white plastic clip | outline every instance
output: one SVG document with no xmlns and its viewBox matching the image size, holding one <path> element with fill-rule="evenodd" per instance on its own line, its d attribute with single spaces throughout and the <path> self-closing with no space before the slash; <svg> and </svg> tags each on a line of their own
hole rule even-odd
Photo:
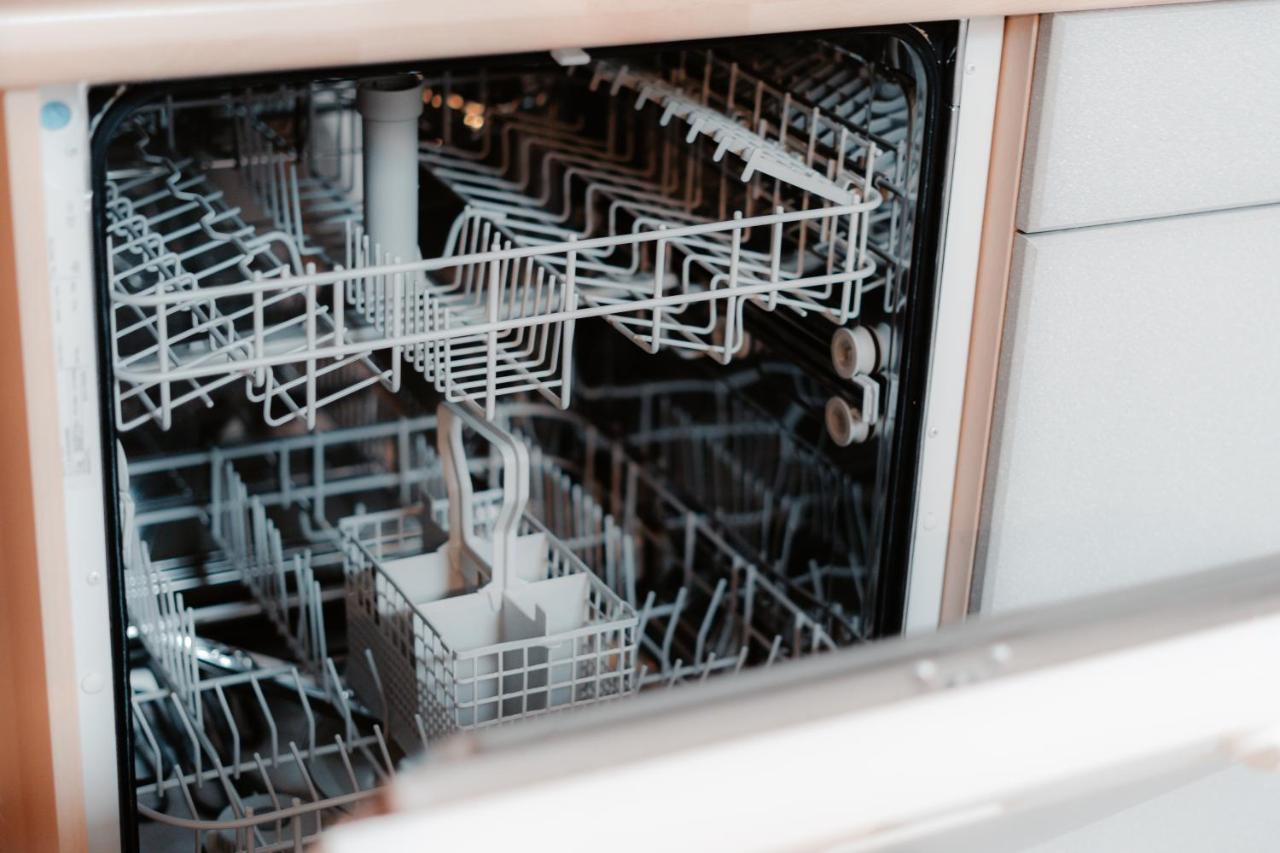
<svg viewBox="0 0 1280 853">
<path fill-rule="evenodd" d="M 551 56 L 561 67 L 572 67 L 586 64 L 590 62 L 590 57 L 587 52 L 579 48 L 558 48 L 550 51 Z"/>
</svg>

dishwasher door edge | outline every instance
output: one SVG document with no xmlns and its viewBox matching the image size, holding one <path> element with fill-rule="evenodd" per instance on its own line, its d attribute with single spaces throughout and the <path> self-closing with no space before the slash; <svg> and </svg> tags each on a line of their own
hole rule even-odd
<svg viewBox="0 0 1280 853">
<path fill-rule="evenodd" d="M 924 414 L 904 624 L 905 634 L 935 631 L 939 623 L 970 338 L 999 70 L 1003 43 L 1003 17 L 986 17 L 967 20 L 960 38 L 955 87 L 945 101 L 952 114 L 952 139 L 946 166 L 946 180 L 940 248 L 940 266 Z"/>
</svg>

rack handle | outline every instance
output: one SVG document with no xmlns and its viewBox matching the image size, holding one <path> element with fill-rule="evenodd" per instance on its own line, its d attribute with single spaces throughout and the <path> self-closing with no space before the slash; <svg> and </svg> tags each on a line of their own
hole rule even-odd
<svg viewBox="0 0 1280 853">
<path fill-rule="evenodd" d="M 449 558 L 459 572 L 464 554 L 480 562 L 488 562 L 491 574 L 490 585 L 500 593 L 507 588 L 517 554 L 518 528 L 529 498 L 530 467 L 528 450 L 524 443 L 467 408 L 446 402 L 437 408 L 437 440 L 449 503 Z M 503 467 L 501 508 L 493 526 L 491 560 L 485 561 L 479 549 L 480 541 L 474 526 L 474 492 L 463 440 L 464 425 L 493 445 L 500 455 Z"/>
</svg>

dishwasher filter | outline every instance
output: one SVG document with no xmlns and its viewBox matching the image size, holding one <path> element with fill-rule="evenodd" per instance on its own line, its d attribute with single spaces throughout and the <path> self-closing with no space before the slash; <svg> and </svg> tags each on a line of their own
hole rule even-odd
<svg viewBox="0 0 1280 853">
<path fill-rule="evenodd" d="M 896 633 L 902 619 L 912 497 L 932 306 L 940 163 L 947 134 L 940 94 L 951 69 L 955 27 L 905 28 L 576 53 L 569 67 L 540 55 L 96 91 L 95 178 L 108 439 L 115 452 L 121 623 L 128 635 L 128 683 L 119 687 L 130 734 L 122 771 L 142 847 L 218 850 L 297 850 L 337 819 L 362 809 L 405 759 L 461 732 L 582 709 L 770 667 Z"/>
</svg>

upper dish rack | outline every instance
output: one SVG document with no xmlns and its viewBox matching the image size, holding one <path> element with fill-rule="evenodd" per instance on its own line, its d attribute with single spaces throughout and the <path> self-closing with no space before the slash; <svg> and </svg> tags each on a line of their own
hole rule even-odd
<svg viewBox="0 0 1280 853">
<path fill-rule="evenodd" d="M 837 116 L 811 108 L 797 126 L 791 102 L 758 97 L 753 116 L 738 102 L 752 90 L 747 74 L 711 75 L 695 86 L 678 73 L 641 72 L 599 63 L 591 83 L 613 95 L 579 86 L 610 119 L 605 138 L 549 110 L 502 110 L 477 101 L 465 102 L 481 126 L 463 146 L 456 133 L 422 143 L 421 163 L 462 205 L 434 258 L 390 257 L 356 225 L 361 204 L 360 143 L 350 84 L 247 96 L 213 107 L 235 129 L 235 158 L 203 162 L 161 151 L 156 129 L 182 122 L 173 105 L 161 121 L 134 120 L 134 167 L 108 173 L 107 232 L 117 427 L 125 431 L 151 420 L 168 429 L 175 409 L 199 401 L 210 407 L 212 393 L 239 380 L 270 425 L 298 419 L 313 429 L 319 409 L 376 383 L 398 391 L 403 362 L 425 375 L 451 401 L 473 401 L 491 418 L 501 397 L 535 391 L 560 409 L 570 405 L 575 323 L 599 316 L 646 350 L 678 349 L 729 362 L 743 347 L 745 305 L 822 315 L 839 324 L 858 317 L 863 292 L 879 285 L 877 257 L 866 246 L 872 215 L 884 200 L 876 181 L 877 147 Z M 311 116 L 305 142 L 277 128 L 302 109 Z M 731 185 L 721 160 L 728 151 L 745 164 Z M 637 94 L 631 103 L 617 96 L 623 89 Z"/>
</svg>

